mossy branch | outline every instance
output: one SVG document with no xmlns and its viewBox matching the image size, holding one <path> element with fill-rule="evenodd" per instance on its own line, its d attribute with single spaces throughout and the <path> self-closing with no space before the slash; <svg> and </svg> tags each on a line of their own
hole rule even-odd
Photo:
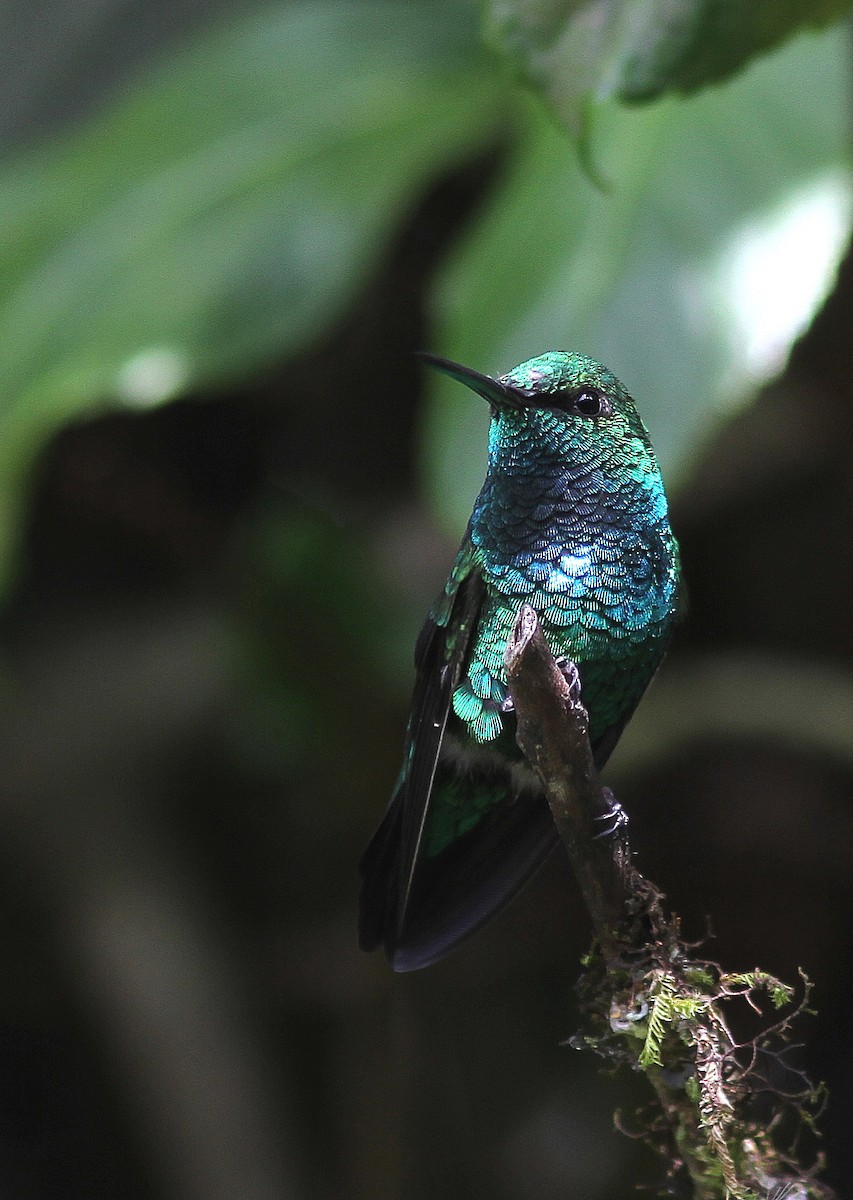
<svg viewBox="0 0 853 1200">
<path fill-rule="evenodd" d="M 597 949 L 588 959 L 579 987 L 588 1028 L 573 1041 L 647 1076 L 660 1112 L 649 1133 L 670 1158 L 670 1175 L 687 1171 L 697 1200 L 831 1200 L 833 1194 L 815 1178 L 816 1166 L 806 1168 L 778 1144 L 780 1126 L 788 1112 L 812 1129 L 824 1095 L 805 1081 L 791 1092 L 769 1088 L 757 1065 L 787 1042 L 792 1021 L 806 1009 L 811 987 L 805 977 L 803 1001 L 745 1045 L 736 1044 L 723 1015 L 724 1004 L 740 997 L 758 1011 L 762 992 L 776 1009 L 791 1003 L 794 990 L 761 970 L 728 974 L 715 964 L 695 959 L 681 938 L 678 919 L 664 909 L 662 894 L 633 867 L 624 814 L 600 779 L 590 749 L 587 714 L 551 655 L 534 610 L 525 604 L 520 611 L 504 655 L 507 677 L 518 721 L 517 743 L 539 776 L 591 916 Z M 761 1120 L 752 1115 L 759 1092 L 765 1105 Z"/>
</svg>

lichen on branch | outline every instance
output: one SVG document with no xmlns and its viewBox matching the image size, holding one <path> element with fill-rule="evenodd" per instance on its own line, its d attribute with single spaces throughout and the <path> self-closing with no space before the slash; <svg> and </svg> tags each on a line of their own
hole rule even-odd
<svg viewBox="0 0 853 1200">
<path fill-rule="evenodd" d="M 745 1043 L 736 1043 L 723 1011 L 738 999 L 763 1015 L 759 997 L 767 996 L 773 1010 L 793 1005 L 794 990 L 760 969 L 734 973 L 694 956 L 694 950 L 681 939 L 678 918 L 665 910 L 662 893 L 633 867 L 625 815 L 601 780 L 592 758 L 586 712 L 550 652 L 533 608 L 523 605 L 505 651 L 506 674 L 517 717 L 517 743 L 538 775 L 590 914 L 596 944 L 578 984 L 586 1026 L 571 1044 L 592 1049 L 608 1061 L 645 1074 L 655 1094 L 658 1113 L 649 1128 L 649 1139 L 669 1156 L 668 1174 L 688 1173 L 696 1200 L 832 1200 L 832 1192 L 815 1177 L 820 1161 L 807 1167 L 797 1161 L 792 1147 L 780 1145 L 785 1119 L 792 1115 L 797 1129 L 814 1128 L 825 1094 L 788 1066 L 783 1057 L 795 1020 L 807 1010 L 811 987 L 803 975 L 803 999 Z M 787 1090 L 765 1079 L 764 1064 L 780 1060 L 796 1085 Z"/>
</svg>

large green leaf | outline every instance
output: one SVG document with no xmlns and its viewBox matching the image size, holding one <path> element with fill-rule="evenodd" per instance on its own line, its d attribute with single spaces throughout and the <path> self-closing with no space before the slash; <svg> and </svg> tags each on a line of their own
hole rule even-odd
<svg viewBox="0 0 853 1200">
<path fill-rule="evenodd" d="M 218 29 L 137 82 L 105 112 L 70 137 L 29 152 L 0 170 L 0 564 L 13 536 L 22 482 L 40 445 L 62 422 L 124 397 L 128 403 L 154 403 L 189 385 L 249 369 L 273 354 L 285 354 L 313 339 L 347 305 L 403 207 L 443 163 L 479 144 L 500 116 L 499 79 L 478 57 L 475 20 L 466 5 L 341 1 L 276 5 Z"/>
<path fill-rule="evenodd" d="M 669 100 L 628 112 L 611 105 L 603 110 L 596 150 L 612 181 L 606 193 L 592 184 L 557 131 L 533 102 L 524 111 L 515 163 L 486 215 L 449 263 L 435 296 L 440 352 L 484 371 L 501 371 L 545 349 L 579 349 L 603 360 L 633 389 L 671 479 L 688 459 L 705 429 L 745 380 L 743 364 L 751 322 L 766 316 L 760 310 L 737 320 L 744 298 L 727 268 L 732 252 L 779 209 L 827 180 L 849 194 L 847 110 L 835 99 L 846 95 L 850 59 L 844 31 L 835 30 L 815 38 L 801 38 L 729 84 L 685 100 Z M 485 454 L 486 407 L 450 381 L 436 375 L 424 474 L 431 483 L 434 503 L 448 525 L 460 530 L 482 478 Z M 817 301 L 788 245 L 781 260 L 791 267 L 782 286 L 794 300 Z M 810 228 L 799 231 L 804 250 L 825 231 L 823 210 L 818 207 Z"/>
<path fill-rule="evenodd" d="M 691 91 L 730 76 L 758 54 L 776 46 L 803 27 L 819 27 L 852 10 L 850 0 L 709 0 L 487 0 L 485 8 L 487 34 L 518 66 L 522 74 L 542 90 L 556 113 L 577 136 L 583 135 L 589 106 L 614 97 L 627 101 L 646 100 L 672 91 Z"/>
</svg>

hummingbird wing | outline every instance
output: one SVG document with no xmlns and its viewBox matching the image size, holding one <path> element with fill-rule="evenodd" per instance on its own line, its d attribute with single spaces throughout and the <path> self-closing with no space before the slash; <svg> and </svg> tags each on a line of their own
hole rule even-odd
<svg viewBox="0 0 853 1200">
<path fill-rule="evenodd" d="M 527 882 L 544 861 L 561 843 L 549 807 L 542 796 L 532 796 L 512 802 L 499 803 L 482 821 L 433 858 L 422 857 L 416 862 L 413 883 L 397 935 L 385 941 L 386 951 L 396 971 L 408 971 L 425 967 L 443 958 L 461 942 L 493 917 Z M 506 777 L 494 780 L 502 799 L 506 802 L 509 781 Z"/>
<path fill-rule="evenodd" d="M 544 797 L 529 795 L 510 801 L 512 787 L 506 764 L 499 764 L 478 783 L 494 790 L 494 805 L 479 823 L 432 857 L 423 852 L 424 830 L 434 792 L 452 780 L 456 768 L 440 754 L 455 690 L 466 669 L 480 616 L 487 599 L 485 586 L 471 542 L 466 537 L 445 590 L 420 633 L 415 650 L 416 677 L 402 769 L 385 816 L 361 860 L 360 945 L 367 951 L 383 945 L 396 971 L 413 970 L 439 960 L 496 912 L 519 890 L 560 841 Z M 508 715 L 507 724 L 514 728 L 514 718 Z"/>
<path fill-rule="evenodd" d="M 384 943 L 390 955 L 403 930 L 432 789 L 454 690 L 462 673 L 484 595 L 484 586 L 470 540 L 465 538 L 446 587 L 419 634 L 415 651 L 416 678 L 404 752 L 404 764 L 382 823 L 364 853 L 360 866 L 363 879 L 360 902 L 360 944 L 367 951 Z"/>
</svg>

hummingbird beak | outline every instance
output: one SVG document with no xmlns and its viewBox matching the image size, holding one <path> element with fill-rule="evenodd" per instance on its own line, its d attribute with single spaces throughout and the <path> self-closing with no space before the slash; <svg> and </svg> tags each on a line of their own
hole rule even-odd
<svg viewBox="0 0 853 1200">
<path fill-rule="evenodd" d="M 507 408 L 522 409 L 530 407 L 530 398 L 522 391 L 506 384 L 500 380 L 478 372 L 449 360 L 423 352 L 417 352 L 417 356 L 434 368 L 469 387 L 480 395 L 496 408 Z"/>
</svg>

